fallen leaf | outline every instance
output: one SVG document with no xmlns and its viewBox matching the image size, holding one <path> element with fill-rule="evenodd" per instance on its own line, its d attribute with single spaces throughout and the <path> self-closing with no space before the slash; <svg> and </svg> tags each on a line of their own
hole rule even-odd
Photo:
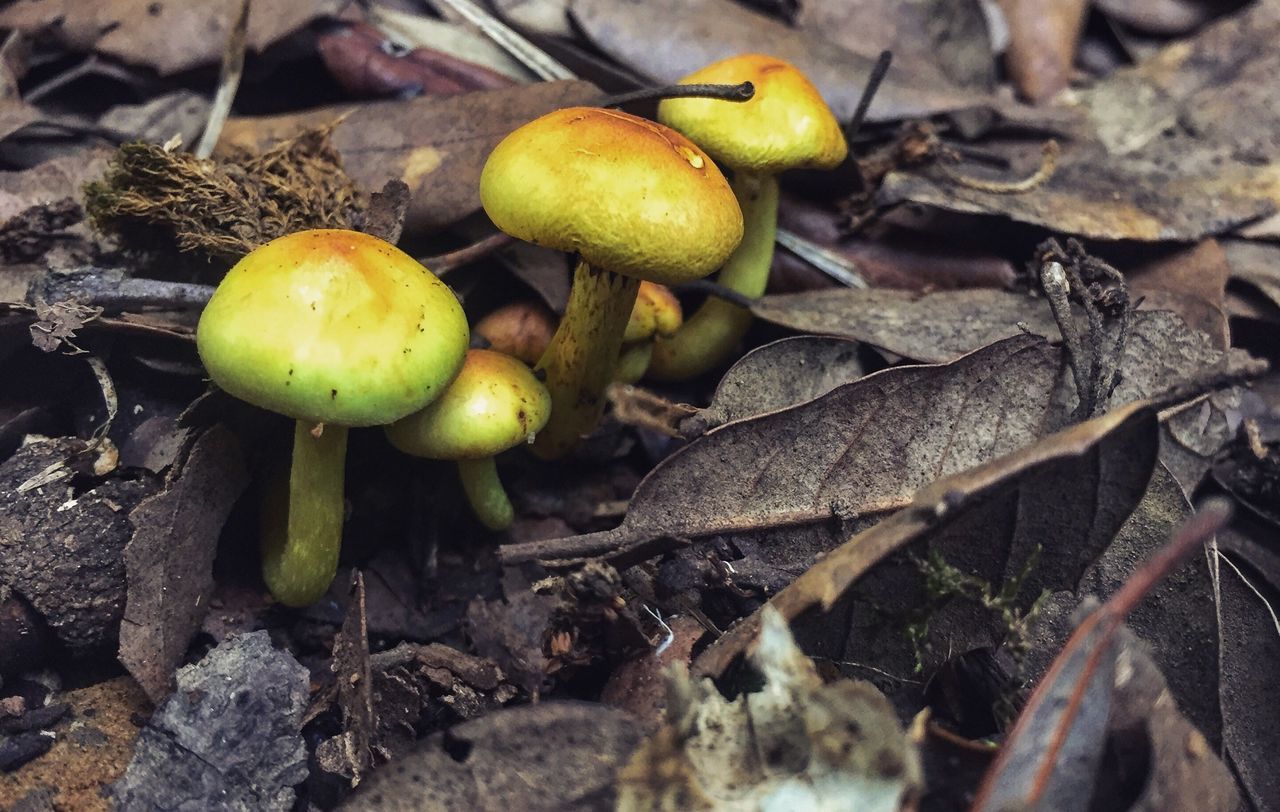
<svg viewBox="0 0 1280 812">
<path fill-rule="evenodd" d="M 348 778 L 352 787 L 358 785 L 371 765 L 372 757 L 371 745 L 376 725 L 372 693 L 373 685 L 370 662 L 364 582 L 362 574 L 357 569 L 352 574 L 343 624 L 334 638 L 330 664 L 337 685 L 338 703 L 342 719 L 342 732 L 317 744 L 316 758 L 326 771 Z"/>
<path fill-rule="evenodd" d="M 934 165 L 918 170 L 890 172 L 876 198 L 884 206 L 907 200 L 955 211 L 996 215 L 1084 237 L 1109 240 L 1194 241 L 1249 225 L 1243 233 L 1255 237 L 1280 235 L 1280 218 L 1270 218 L 1280 206 L 1280 165 L 1262 135 L 1280 129 L 1275 84 L 1266 80 L 1277 72 L 1280 53 L 1269 45 L 1280 35 L 1280 16 L 1266 3 L 1213 24 L 1188 41 L 1173 43 L 1136 67 L 1121 70 L 1078 95 L 1078 109 L 1089 118 L 1088 130 L 1063 143 L 1055 173 L 1036 189 L 1016 194 L 998 194 L 955 181 L 954 170 Z M 993 140 L 984 147 L 1009 159 L 1013 167 L 1001 174 L 1025 178 L 1039 162 L 1040 145 L 1021 141 L 997 145 Z"/>
<path fill-rule="evenodd" d="M 1148 719 L 1166 689 L 1162 681 L 1156 686 L 1149 674 L 1160 674 L 1153 664 L 1146 674 L 1134 674 L 1134 664 L 1121 669 L 1117 661 L 1124 656 L 1123 619 L 1160 579 L 1209 541 L 1230 517 L 1230 505 L 1220 499 L 1187 521 L 1175 533 L 1170 542 L 1144 563 L 1106 603 L 1090 612 L 1077 627 L 1027 703 L 981 786 L 972 807 L 976 812 L 1014 807 L 1074 810 L 1087 810 L 1104 747 L 1106 727 L 1112 701 L 1131 718 Z M 1233 810 L 1232 798 L 1215 797 L 1213 792 L 1203 799 L 1207 809 Z M 1202 752 L 1193 759 L 1199 762 L 1212 755 L 1201 736 Z M 1144 707 L 1133 707 L 1146 692 Z M 1234 796 L 1234 787 L 1229 778 L 1224 784 Z M 1183 719 L 1185 742 L 1185 730 L 1195 731 Z M 1120 705 L 1127 698 L 1131 708 Z M 1171 808 L 1158 805 L 1143 808 Z"/>
<path fill-rule="evenodd" d="M 1226 254 L 1231 279 L 1254 287 L 1276 305 L 1280 307 L 1280 245 L 1262 241 L 1231 239 L 1223 241 L 1222 245 Z"/>
<path fill-rule="evenodd" d="M 1242 536 L 1263 543 L 1274 538 L 1274 526 L 1240 513 L 1231 527 L 1219 534 L 1220 546 L 1234 551 L 1219 553 L 1215 563 L 1218 576 L 1216 593 L 1219 615 L 1220 667 L 1219 694 L 1223 718 L 1223 743 L 1244 789 L 1258 810 L 1271 809 L 1280 794 L 1280 776 L 1274 768 L 1276 748 L 1280 747 L 1280 703 L 1275 703 L 1276 676 L 1280 671 L 1280 587 L 1255 565 L 1235 550 L 1248 546 L 1241 543 Z"/>
<path fill-rule="evenodd" d="M 575 0 L 570 3 L 570 14 L 587 38 L 610 56 L 660 83 L 672 83 L 708 64 L 742 53 L 767 53 L 794 64 L 809 77 L 840 120 L 850 120 L 862 93 L 862 87 L 876 59 L 852 52 L 809 30 L 799 30 L 728 0 Z M 980 105 L 990 99 L 979 93 L 902 81 L 892 71 L 883 82 L 868 113 L 868 120 L 880 121 L 923 116 Z"/>
<path fill-rule="evenodd" d="M 192 145 L 197 143 L 208 122 L 211 103 L 209 99 L 193 91 L 183 89 L 160 95 L 142 104 L 126 104 L 113 106 L 99 117 L 98 124 L 124 136 L 123 140 L 135 140 L 156 143 L 164 143 L 175 137 L 180 137 L 183 144 Z"/>
<path fill-rule="evenodd" d="M 623 523 L 612 530 L 577 537 L 571 544 L 577 555 L 635 560 L 645 558 L 649 541 L 730 533 L 764 536 L 780 560 L 800 573 L 819 554 L 832 548 L 849 535 L 850 528 L 908 505 L 914 492 L 929 482 L 1015 450 L 1043 433 L 1051 419 L 1047 402 L 1059 367 L 1059 352 L 1038 337 L 1022 336 L 1001 341 L 947 365 L 892 368 L 842 386 L 804 404 L 714 429 L 663 461 L 638 485 Z M 503 561 L 548 560 L 545 549 L 560 549 L 558 539 L 503 547 Z"/>
<path fill-rule="evenodd" d="M 614 775 L 641 738 L 637 724 L 624 712 L 588 702 L 547 701 L 536 704 L 501 710 L 427 737 L 410 753 L 374 773 L 353 796 L 338 807 L 347 812 L 414 812 L 425 809 L 466 809 L 481 812 L 503 812 L 514 809 L 542 812 L 566 809 L 612 809 Z"/>
<path fill-rule="evenodd" d="M 139 503 L 128 515 L 135 532 L 123 552 L 128 589 L 119 643 L 119 659 L 154 701 L 158 701 L 169 692 L 175 667 L 181 663 L 191 639 L 202 623 L 213 588 L 213 566 L 219 535 L 235 501 L 249 483 L 235 435 L 218 425 L 201 434 L 194 442 L 184 461 L 171 472 L 165 490 Z"/>
<path fill-rule="evenodd" d="M 803 640 L 822 634 L 838 637 L 831 655 L 839 660 L 841 647 L 858 639 L 858 628 L 816 621 L 888 555 L 922 539 L 964 571 L 985 580 L 996 591 L 1013 578 L 1027 603 L 1055 581 L 1073 583 L 1109 541 L 1142 496 L 1155 460 L 1156 416 L 1147 405 L 1134 404 L 1017 448 L 1010 453 L 938 480 L 917 492 L 908 506 L 862 532 L 846 534 L 839 544 L 768 601 L 792 622 L 811 609 L 819 612 L 799 633 Z M 759 611 L 736 624 L 695 659 L 694 674 L 720 676 L 741 655 L 758 632 Z M 917 611 L 921 589 L 890 578 L 874 597 L 885 599 L 884 615 Z M 864 604 L 866 612 L 859 623 L 873 639 L 887 635 L 905 638 L 904 629 L 881 625 L 882 613 L 874 604 Z M 905 639 L 894 644 L 907 649 L 905 670 L 910 670 L 912 654 Z M 1037 560 L 1034 577 L 1022 578 L 1028 561 Z M 888 673 L 905 664 L 877 662 Z M 921 580 L 920 571 L 910 568 L 911 578 Z"/>
<path fill-rule="evenodd" d="M 0 172 L 0 222 L 6 222 L 34 206 L 52 204 L 71 196 L 82 206 L 84 200 L 82 187 L 88 182 L 101 176 L 113 151 L 105 148 L 90 148 L 46 161 L 28 169 Z"/>
<path fill-rule="evenodd" d="M 1126 266 L 1125 274 L 1131 299 L 1143 298 L 1143 309 L 1175 311 L 1188 326 L 1208 336 L 1217 350 L 1226 350 L 1231 343 L 1224 303 L 1226 281 L 1231 271 L 1227 253 L 1216 240 L 1205 240 L 1195 246 L 1175 249 L 1132 266 Z"/>
<path fill-rule="evenodd" d="M 685 436 L 697 436 L 725 423 L 763 414 L 810 400 L 826 393 L 836 386 L 858 380 L 865 374 L 858 352 L 858 343 L 847 339 L 816 336 L 798 336 L 773 342 L 747 353 L 725 373 L 707 407 L 682 421 L 680 427 Z"/>
<path fill-rule="evenodd" d="M 1094 6 L 1112 18 L 1145 33 L 1164 35 L 1176 35 L 1190 32 L 1220 13 L 1226 7 L 1233 4 L 1225 4 L 1216 0 L 1094 0 Z"/>
<path fill-rule="evenodd" d="M 646 650 L 621 664 L 609 677 L 601 691 L 600 702 L 630 713 L 647 733 L 652 733 L 662 722 L 667 706 L 667 679 L 671 668 L 675 663 L 687 667 L 691 659 L 693 649 L 708 631 L 697 619 L 689 615 L 680 615 L 667 618 L 664 622 L 670 630 L 669 637 L 650 650 Z"/>
<path fill-rule="evenodd" d="M 880 288 L 854 289 L 848 288 L 764 296 L 752 306 L 752 313 L 763 320 L 801 332 L 840 336 L 862 341 L 900 356 L 924 362 L 944 362 L 991 343 L 1027 332 L 1057 339 L 1059 332 L 1045 300 L 1007 291 L 984 288 L 926 293 Z"/>
<path fill-rule="evenodd" d="M 862 56 L 875 60 L 883 49 L 893 52 L 893 74 L 918 86 L 948 87 L 958 85 L 984 91 L 995 83 L 995 67 L 985 19 L 979 4 L 928 0 L 924 2 L 900 3 L 889 0 L 803 0 L 795 14 L 794 25 L 828 39 Z"/>
<path fill-rule="evenodd" d="M 552 110 L 600 100 L 602 92 L 586 82 L 552 82 L 445 97 L 425 97 L 402 102 L 375 102 L 258 118 L 231 118 L 225 126 L 218 146 L 260 149 L 309 129 L 341 121 L 333 132 L 332 142 L 341 155 L 346 172 L 367 189 L 381 189 L 388 180 L 404 180 L 413 194 L 405 226 L 407 232 L 436 229 L 453 223 L 481 209 L 478 190 L 480 172 L 492 148 L 515 128 Z"/>
<path fill-rule="evenodd" d="M 238 7 L 238 0 L 214 0 L 194 5 L 173 0 L 114 0 L 102 3 L 86 4 L 70 0 L 16 3 L 0 12 L 0 26 L 30 34 L 49 33 L 70 50 L 92 51 L 156 69 L 164 77 L 205 64 L 219 62 Z M 250 48 L 257 52 L 318 18 L 337 13 L 343 5 L 336 0 L 283 0 L 255 6 L 250 19 L 248 41 Z"/>
</svg>

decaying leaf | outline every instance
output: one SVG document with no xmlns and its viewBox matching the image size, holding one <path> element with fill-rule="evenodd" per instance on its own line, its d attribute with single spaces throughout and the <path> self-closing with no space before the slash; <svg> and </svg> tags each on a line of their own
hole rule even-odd
<svg viewBox="0 0 1280 812">
<path fill-rule="evenodd" d="M 201 434 L 193 443 L 184 462 L 174 468 L 164 491 L 139 503 L 128 515 L 135 530 L 123 553 L 128 592 L 120 634 L 119 659 L 155 702 L 170 691 L 174 669 L 180 664 L 208 609 L 213 586 L 213 563 L 221 530 L 236 499 L 249 483 L 236 438 L 230 431 L 217 425 Z"/>
<path fill-rule="evenodd" d="M 751 307 L 754 314 L 761 319 L 803 332 L 840 336 L 862 341 L 901 356 L 928 363 L 946 362 L 974 349 L 1025 332 L 1057 339 L 1059 333 L 1046 301 L 1021 294 L 986 288 L 922 293 L 885 288 L 826 290 L 764 296 Z"/>
<path fill-rule="evenodd" d="M 414 195 L 405 226 L 407 231 L 432 230 L 455 222 L 480 209 L 478 191 L 479 173 L 492 148 L 513 129 L 551 110 L 599 100 L 601 91 L 586 82 L 550 82 L 441 98 L 426 97 L 403 102 L 378 102 L 262 118 L 231 118 L 223 129 L 220 149 L 235 147 L 255 149 L 342 118 L 333 133 L 333 144 L 341 156 L 344 169 L 365 189 L 380 189 L 389 179 L 403 180 Z"/>
<path fill-rule="evenodd" d="M 576 0 L 569 5 L 572 18 L 596 45 L 616 59 L 660 83 L 671 83 L 711 63 L 742 53 L 767 53 L 788 61 L 800 68 L 812 81 L 841 121 L 852 117 L 875 57 L 854 53 L 810 30 L 799 30 L 728 0 Z M 983 94 L 923 82 L 918 86 L 890 73 L 880 88 L 867 117 L 879 121 L 920 116 L 977 106 L 990 100 Z M 889 43 L 873 43 L 866 50 L 882 51 Z"/>
<path fill-rule="evenodd" d="M 801 571 L 820 553 L 833 548 L 855 528 L 908 504 L 915 490 L 931 481 L 1013 451 L 1044 433 L 1051 422 L 1048 399 L 1059 370 L 1058 352 L 1040 337 L 1020 336 L 998 342 L 947 365 L 892 368 L 840 387 L 807 403 L 715 429 L 665 460 L 637 488 L 624 522 L 615 529 L 576 538 L 571 546 L 577 556 L 601 555 L 628 560 L 645 557 L 649 541 L 730 533 L 759 535 L 776 554 L 776 563 Z M 501 553 L 507 562 L 564 557 L 547 551 L 566 549 L 557 540 L 506 546 Z"/>
<path fill-rule="evenodd" d="M 1155 461 L 1156 416 L 1148 405 L 1134 404 L 1019 448 L 1011 453 L 941 479 L 918 491 L 908 507 L 843 542 L 768 601 L 792 622 L 809 610 L 829 611 L 876 563 L 922 538 L 960 570 L 986 581 L 995 593 L 1011 580 L 1024 607 L 1054 581 L 1073 583 L 1110 540 L 1141 497 Z M 847 639 L 862 627 L 869 639 L 904 636 L 904 628 L 879 625 L 886 615 L 908 616 L 930 598 L 920 583 L 905 589 L 907 581 L 891 577 L 866 599 L 866 612 L 846 634 L 844 624 L 808 625 L 801 639 L 836 635 L 823 646 L 837 658 Z M 760 626 L 758 612 L 735 625 L 697 658 L 693 672 L 716 677 L 744 652 Z M 882 668 L 911 670 L 909 645 L 905 662 L 880 663 Z M 922 580 L 918 568 L 897 567 L 917 581 Z M 1035 563 L 1034 577 L 1026 576 L 1029 561 Z M 1094 506 L 1091 511 L 1080 511 L 1081 504 Z M 1052 539 L 1053 549 L 1040 549 Z"/>
<path fill-rule="evenodd" d="M 71 0 L 11 4 L 0 15 L 0 26 L 30 33 L 49 32 L 69 49 L 96 52 L 155 68 L 163 76 L 205 64 L 217 62 L 235 17 L 239 0 L 215 0 L 194 4 L 170 0 L 124 0 L 87 4 Z M 247 42 L 256 52 L 321 16 L 336 13 L 343 5 L 336 0 L 283 0 L 254 6 Z"/>
<path fill-rule="evenodd" d="M 316 745 L 316 757 L 325 770 L 348 778 L 353 788 L 363 779 L 372 759 L 371 746 L 376 724 L 372 694 L 373 682 L 371 671 L 363 575 L 357 569 L 352 575 L 344 621 L 334 640 L 330 668 L 335 675 L 343 728 L 341 733 Z"/>
<path fill-rule="evenodd" d="M 1053 176 L 1036 189 L 1018 194 L 999 194 L 956 182 L 950 172 L 935 166 L 916 171 L 889 173 L 876 201 L 883 205 L 909 200 L 955 211 L 998 215 L 1090 238 L 1189 241 L 1225 233 L 1273 215 L 1280 204 L 1280 166 L 1271 147 L 1259 140 L 1279 126 L 1275 84 L 1265 79 L 1275 74 L 1280 54 L 1271 46 L 1280 31 L 1280 16 L 1265 3 L 1210 26 L 1188 41 L 1175 43 L 1134 68 L 1119 71 L 1079 96 L 1079 107 L 1089 118 L 1092 135 L 1079 134 L 1064 145 Z M 1012 176 L 1025 176 L 1038 161 L 1039 145 L 1015 142 L 996 148 L 1013 162 Z M 1267 219 L 1246 231 L 1251 236 L 1275 236 L 1278 219 Z"/>
<path fill-rule="evenodd" d="M 1246 558 L 1234 551 L 1220 553 L 1216 561 L 1218 577 L 1217 599 L 1220 616 L 1220 680 L 1218 686 L 1223 718 L 1223 740 L 1226 752 L 1241 780 L 1242 787 L 1258 809 L 1271 809 L 1280 794 L 1280 775 L 1274 768 L 1274 757 L 1280 744 L 1280 704 L 1274 701 L 1276 674 L 1280 673 L 1280 587 Z M 1274 526 L 1242 515 L 1218 537 L 1223 548 L 1244 549 L 1241 537 L 1261 540 L 1274 538 Z"/>
<path fill-rule="evenodd" d="M 678 666 L 670 676 L 667 723 L 637 750 L 619 776 L 618 811 L 625 812 L 670 809 L 756 810 L 773 808 L 891 812 L 906 808 L 922 787 L 920 757 L 905 734 L 891 705 L 870 683 L 844 679 L 825 685 L 812 662 L 798 649 L 784 618 L 768 606 L 762 614 L 762 626 L 750 659 L 765 680 L 762 690 L 727 702 L 708 678 L 694 681 Z"/>
<path fill-rule="evenodd" d="M 839 385 L 857 380 L 865 374 L 859 358 L 857 341 L 817 336 L 801 336 L 780 340 L 749 352 L 724 374 L 708 406 L 683 421 L 680 427 L 685 436 L 696 436 L 725 423 L 762 414 L 813 399 Z"/>
<path fill-rule="evenodd" d="M 1111 703 L 1118 703 L 1113 726 L 1142 725 L 1160 704 L 1173 705 L 1157 669 L 1147 659 L 1145 672 L 1132 659 L 1123 665 L 1125 642 L 1122 635 L 1124 618 L 1154 584 L 1206 543 L 1230 518 L 1230 505 L 1218 500 L 1193 517 L 1106 602 L 1083 618 L 1028 702 L 987 775 L 974 803 L 975 812 L 1011 808 L 1087 810 L 1104 745 Z M 1172 757 L 1186 763 L 1203 765 L 1212 757 L 1202 736 L 1182 719 L 1181 736 L 1168 736 L 1177 710 L 1163 709 L 1163 720 L 1151 719 L 1152 735 L 1166 736 Z M 1196 804 L 1212 810 L 1233 810 L 1238 803 L 1235 788 L 1221 763 L 1216 764 L 1217 781 L 1205 782 Z M 1146 809 L 1177 808 L 1179 795 L 1188 800 L 1186 787 L 1162 799 L 1162 788 L 1157 781 Z M 1199 753 L 1177 755 L 1178 749 L 1197 749 L 1187 734 L 1199 737 Z"/>
<path fill-rule="evenodd" d="M 634 749 L 640 737 L 637 726 L 625 713 L 590 702 L 549 701 L 494 712 L 424 739 L 410 753 L 375 773 L 339 808 L 348 812 L 414 812 L 425 809 L 466 809 L 481 812 L 503 812 L 514 809 L 544 812 L 566 809 L 607 809 L 612 807 L 614 773 Z"/>
</svg>

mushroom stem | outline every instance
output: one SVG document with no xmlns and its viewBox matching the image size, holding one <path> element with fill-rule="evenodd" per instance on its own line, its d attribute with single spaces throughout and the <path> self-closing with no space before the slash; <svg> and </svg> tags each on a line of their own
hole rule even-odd
<svg viewBox="0 0 1280 812">
<path fill-rule="evenodd" d="M 613 380 L 621 383 L 634 384 L 641 380 L 649 366 L 652 355 L 653 345 L 653 340 L 643 340 L 623 345 Z"/>
<path fill-rule="evenodd" d="M 348 429 L 344 426 L 327 424 L 317 437 L 313 433 L 314 422 L 300 420 L 295 422 L 294 441 L 288 488 L 287 520 L 280 522 L 280 511 L 268 510 L 263 533 L 263 577 L 270 591 L 280 602 L 290 606 L 304 606 L 315 602 L 326 592 L 336 572 L 342 532 L 344 508 L 344 474 Z"/>
<path fill-rule="evenodd" d="M 707 299 L 693 316 L 686 320 L 674 337 L 656 339 L 649 371 L 651 376 L 660 380 L 684 380 L 705 373 L 726 361 L 751 324 L 752 318 L 750 311 L 719 298 Z M 779 188 L 776 176 L 738 172 L 731 184 L 744 216 L 744 237 L 717 277 L 718 284 L 753 299 L 763 295 L 767 284 L 775 245 Z"/>
<path fill-rule="evenodd" d="M 498 475 L 494 456 L 487 456 L 474 459 L 462 459 L 457 462 L 461 484 L 475 515 L 487 529 L 497 531 L 504 530 L 512 524 L 514 517 L 514 510 Z"/>
<path fill-rule="evenodd" d="M 558 329 L 537 367 L 546 373 L 545 384 L 552 398 L 550 422 L 537 435 L 533 448 L 535 454 L 545 459 L 554 459 L 565 456 L 597 423 L 605 405 L 604 390 L 613 379 L 627 322 L 635 302 L 640 283 L 638 279 L 592 267 L 581 259 L 577 265 L 566 311 Z"/>
</svg>

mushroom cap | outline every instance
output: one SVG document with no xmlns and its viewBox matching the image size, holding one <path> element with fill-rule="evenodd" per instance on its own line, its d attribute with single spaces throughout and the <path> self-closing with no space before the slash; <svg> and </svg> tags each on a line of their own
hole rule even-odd
<svg viewBox="0 0 1280 812">
<path fill-rule="evenodd" d="M 533 366 L 539 361 L 551 341 L 557 327 L 554 315 L 548 307 L 536 301 L 516 301 L 502 306 L 483 317 L 474 326 L 472 332 L 490 342 L 490 349 L 513 356 Z"/>
<path fill-rule="evenodd" d="M 250 252 L 227 273 L 202 314 L 196 335 L 199 354 L 213 381 L 229 393 L 252 404 L 293 418 L 351 426 L 384 425 L 418 409 L 437 397 L 461 367 L 470 337 L 464 312 L 452 290 L 410 256 L 376 237 L 353 231 L 330 229 L 303 231 L 280 237 Z"/>
<path fill-rule="evenodd" d="M 665 126 L 616 110 L 578 107 L 555 111 L 520 127 L 505 138 L 491 153 L 480 177 L 480 197 L 486 213 L 500 229 L 520 239 L 580 255 L 591 266 L 668 285 L 703 278 L 720 267 L 740 242 L 743 232 L 742 214 L 725 177 L 705 153 L 687 138 Z"/>
<path fill-rule="evenodd" d="M 463 368 L 441 397 L 420 410 L 386 427 L 385 431 L 392 445 L 406 454 L 434 459 L 453 460 L 484 458 L 526 442 L 545 425 L 550 416 L 551 398 L 546 388 L 522 361 L 492 350 L 473 349 L 468 351 Z"/>
<path fill-rule="evenodd" d="M 623 343 L 630 343 L 651 338 L 655 335 L 670 337 L 678 331 L 683 321 L 682 309 L 679 300 L 669 288 L 652 282 L 642 281 L 624 333 Z"/>
<path fill-rule="evenodd" d="M 752 82 L 756 91 L 751 99 L 740 104 L 705 98 L 673 98 L 659 102 L 658 119 L 690 137 L 722 163 L 737 170 L 761 174 L 776 174 L 789 169 L 802 168 L 829 169 L 839 165 L 847 156 L 847 145 L 839 123 L 817 89 L 798 68 L 780 59 L 757 54 L 743 54 L 714 63 L 681 79 L 679 84 Z"/>
</svg>

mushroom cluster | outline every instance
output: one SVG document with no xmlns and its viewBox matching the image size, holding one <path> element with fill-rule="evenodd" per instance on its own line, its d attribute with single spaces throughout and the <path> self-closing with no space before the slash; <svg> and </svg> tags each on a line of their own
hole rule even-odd
<svg viewBox="0 0 1280 812">
<path fill-rule="evenodd" d="M 744 334 L 750 314 L 712 298 L 687 323 L 669 286 L 697 280 L 721 268 L 720 283 L 750 297 L 762 294 L 772 252 L 778 194 L 776 174 L 792 167 L 832 167 L 846 156 L 844 137 L 815 89 L 795 68 L 770 57 L 750 55 L 720 62 L 686 78 L 685 83 L 752 81 L 757 96 L 743 105 L 696 98 L 667 99 L 658 106 L 662 124 L 611 109 L 579 107 L 557 110 L 519 127 L 494 148 L 482 170 L 479 193 L 484 210 L 498 227 L 514 237 L 570 253 L 577 258 L 568 304 L 557 326 L 546 308 L 512 305 L 487 316 L 476 328 L 494 349 L 467 349 L 471 335 L 459 299 L 427 269 L 394 246 L 367 234 L 337 229 L 308 230 L 282 237 L 249 253 L 229 271 L 204 310 L 197 332 L 198 352 L 213 382 L 235 397 L 295 420 L 289 468 L 267 488 L 263 527 L 263 577 L 276 599 L 296 607 L 316 601 L 327 590 L 336 571 L 344 516 L 344 468 L 348 428 L 382 426 L 391 445 L 408 455 L 455 461 L 464 492 L 478 521 L 494 531 L 510 526 L 515 513 L 498 477 L 494 456 L 526 443 L 542 458 L 561 458 L 595 427 L 603 410 L 605 389 L 614 379 L 634 383 L 650 368 L 661 378 L 687 378 L 720 363 Z M 709 155 L 733 169 L 732 186 Z"/>
</svg>

